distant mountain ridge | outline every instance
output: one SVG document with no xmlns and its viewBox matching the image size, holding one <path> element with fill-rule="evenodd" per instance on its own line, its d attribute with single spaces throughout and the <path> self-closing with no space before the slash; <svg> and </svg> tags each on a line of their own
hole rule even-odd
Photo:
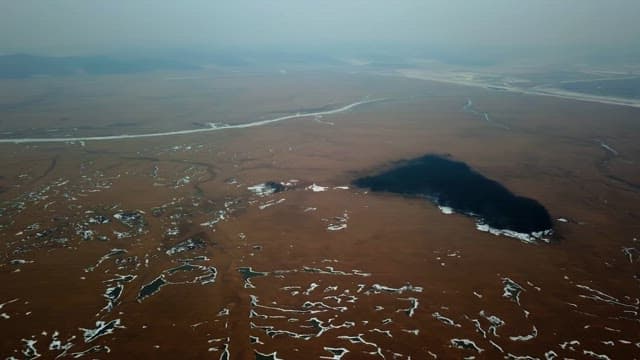
<svg viewBox="0 0 640 360">
<path fill-rule="evenodd" d="M 22 54 L 0 55 L 0 78 L 26 78 L 36 76 L 64 76 L 80 74 L 89 74 L 96 75 L 137 73 L 158 70 L 184 70 L 196 69 L 200 67 L 190 64 L 172 60 L 146 59 L 119 59 L 107 56 L 77 56 L 57 57 Z"/>
</svg>

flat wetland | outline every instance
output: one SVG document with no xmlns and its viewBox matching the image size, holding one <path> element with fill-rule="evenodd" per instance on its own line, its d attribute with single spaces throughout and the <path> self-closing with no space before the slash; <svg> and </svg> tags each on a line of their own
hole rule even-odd
<svg viewBox="0 0 640 360">
<path fill-rule="evenodd" d="M 303 117 L 257 127 L 154 138 L 60 143 L 0 144 L 0 285 L 0 354 L 4 357 L 83 358 L 210 358 L 353 359 L 494 358 L 526 356 L 537 358 L 631 358 L 640 356 L 640 186 L 640 109 L 504 92 L 397 77 L 335 72 L 233 73 L 209 70 L 198 72 L 111 76 L 86 76 L 1 81 L 0 118 L 2 138 L 118 135 L 189 129 L 218 124 L 236 124 L 292 114 L 328 110 L 366 99 L 386 99 L 332 115 Z M 440 154 L 462 162 L 520 196 L 538 201 L 552 215 L 554 232 L 551 242 L 529 243 L 476 230 L 475 219 L 459 214 L 444 214 L 430 201 L 352 187 L 353 180 L 380 172 L 400 160 L 413 159 L 428 154 Z M 257 191 L 267 182 L 281 183 L 275 191 Z"/>
</svg>

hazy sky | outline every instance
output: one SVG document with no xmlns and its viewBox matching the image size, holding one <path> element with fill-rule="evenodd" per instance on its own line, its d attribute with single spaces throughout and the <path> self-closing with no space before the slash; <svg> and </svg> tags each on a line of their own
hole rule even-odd
<svg viewBox="0 0 640 360">
<path fill-rule="evenodd" d="M 211 48 L 238 47 L 242 48 L 263 47 L 329 46 L 337 44 L 394 43 L 420 46 L 443 45 L 456 47 L 475 46 L 558 46 L 571 45 L 588 46 L 640 44 L 640 0 L 368 0 L 364 1 L 334 0 L 227 0 L 0 0 L 0 52 L 75 53 L 105 52 L 129 48 L 207 47 Z"/>
</svg>

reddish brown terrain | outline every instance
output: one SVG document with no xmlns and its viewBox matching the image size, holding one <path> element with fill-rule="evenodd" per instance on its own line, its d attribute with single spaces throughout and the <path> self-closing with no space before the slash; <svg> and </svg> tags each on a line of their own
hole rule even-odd
<svg viewBox="0 0 640 360">
<path fill-rule="evenodd" d="M 5 358 L 83 358 L 348 359 L 571 358 L 626 359 L 640 356 L 640 115 L 640 109 L 494 91 L 416 80 L 359 74 L 236 75 L 204 73 L 205 80 L 165 80 L 119 77 L 35 79 L 0 84 L 17 91 L 1 99 L 2 137 L 47 137 L 46 129 L 59 128 L 53 136 L 85 136 L 141 133 L 195 128 L 209 122 L 233 124 L 343 106 L 366 97 L 387 99 L 332 115 L 293 119 L 261 126 L 173 136 L 122 140 L 46 143 L 0 144 L 0 354 Z M 429 153 L 449 154 L 520 195 L 539 200 L 555 220 L 553 243 L 528 243 L 475 230 L 474 218 L 456 214 L 446 215 L 427 200 L 375 193 L 352 187 L 350 181 L 401 160 Z M 270 181 L 285 183 L 285 191 L 264 195 L 247 188 Z M 46 86 L 52 93 L 36 94 Z M 471 98 L 473 111 L 464 107 Z"/>
</svg>

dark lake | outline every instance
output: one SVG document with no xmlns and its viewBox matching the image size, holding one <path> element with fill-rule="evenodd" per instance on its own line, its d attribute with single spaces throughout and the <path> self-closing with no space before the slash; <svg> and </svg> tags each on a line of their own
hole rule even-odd
<svg viewBox="0 0 640 360">
<path fill-rule="evenodd" d="M 458 212 L 478 218 L 481 222 L 495 229 L 509 230 L 521 233 L 531 233 L 549 230 L 552 226 L 552 220 L 546 209 L 535 200 L 513 194 L 501 184 L 482 175 L 464 163 L 436 155 L 426 155 L 421 157 L 397 163 L 393 168 L 374 175 L 356 179 L 353 183 L 357 187 L 367 188 L 375 192 L 387 192 L 410 196 L 421 196 L 429 199 L 439 206 L 449 207 Z"/>
</svg>

